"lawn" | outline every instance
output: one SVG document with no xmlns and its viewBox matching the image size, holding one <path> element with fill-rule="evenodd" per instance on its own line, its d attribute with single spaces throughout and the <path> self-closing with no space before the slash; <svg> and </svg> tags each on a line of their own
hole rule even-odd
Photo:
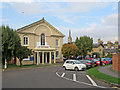
<svg viewBox="0 0 120 90">
<path fill-rule="evenodd" d="M 111 83 L 120 85 L 120 79 L 118 78 L 107 75 L 98 71 L 99 65 L 98 67 L 92 68 L 88 70 L 88 74 L 91 76 L 97 78 L 95 79 L 100 79 L 108 83 Z"/>
</svg>

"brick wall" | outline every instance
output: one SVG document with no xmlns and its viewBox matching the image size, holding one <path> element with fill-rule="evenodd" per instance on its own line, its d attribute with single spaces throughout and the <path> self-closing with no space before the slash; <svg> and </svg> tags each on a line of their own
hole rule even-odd
<svg viewBox="0 0 120 90">
<path fill-rule="evenodd" d="M 116 54 L 113 54 L 113 58 L 112 56 L 113 62 L 113 69 L 119 71 L 120 71 L 120 52 Z"/>
</svg>

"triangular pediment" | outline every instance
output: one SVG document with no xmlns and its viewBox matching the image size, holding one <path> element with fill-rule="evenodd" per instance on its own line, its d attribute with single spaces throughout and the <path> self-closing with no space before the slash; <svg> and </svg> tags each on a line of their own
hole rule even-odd
<svg viewBox="0 0 120 90">
<path fill-rule="evenodd" d="M 18 29 L 17 30 L 18 33 L 29 33 L 34 34 L 32 31 L 26 32 L 29 28 L 33 28 L 34 30 L 35 26 L 45 23 L 43 24 L 45 24 L 51 29 L 53 33 L 52 36 L 60 36 L 64 37 L 66 35 L 63 34 L 54 27 L 43 18 L 42 19 L 38 21 L 31 24 L 30 24 Z"/>
</svg>

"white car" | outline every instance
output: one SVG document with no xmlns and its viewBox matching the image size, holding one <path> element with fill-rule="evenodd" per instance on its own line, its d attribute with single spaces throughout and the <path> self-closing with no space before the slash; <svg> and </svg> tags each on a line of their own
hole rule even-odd
<svg viewBox="0 0 120 90">
<path fill-rule="evenodd" d="M 65 70 L 69 69 L 77 71 L 80 70 L 86 70 L 86 65 L 77 60 L 66 60 L 64 64 L 63 63 L 63 67 Z"/>
</svg>

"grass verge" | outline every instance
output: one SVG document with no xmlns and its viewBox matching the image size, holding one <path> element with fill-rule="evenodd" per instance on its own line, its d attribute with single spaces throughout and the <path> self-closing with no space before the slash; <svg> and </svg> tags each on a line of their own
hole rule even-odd
<svg viewBox="0 0 120 90">
<path fill-rule="evenodd" d="M 38 65 L 34 64 L 28 65 L 24 65 L 21 67 L 17 65 L 13 64 L 8 64 L 8 69 L 14 69 L 27 68 L 31 68 L 42 67 L 55 66 L 59 66 L 63 64 L 61 63 L 57 63 L 55 64 L 47 64 L 41 65 L 43 64 Z"/>
<path fill-rule="evenodd" d="M 110 83 L 115 84 L 116 84 L 120 85 L 120 78 L 113 77 L 100 72 L 98 70 L 99 67 L 94 67 L 96 68 L 92 68 L 87 71 L 88 74 L 93 77 L 97 79 L 100 79 L 110 84 Z"/>
</svg>

